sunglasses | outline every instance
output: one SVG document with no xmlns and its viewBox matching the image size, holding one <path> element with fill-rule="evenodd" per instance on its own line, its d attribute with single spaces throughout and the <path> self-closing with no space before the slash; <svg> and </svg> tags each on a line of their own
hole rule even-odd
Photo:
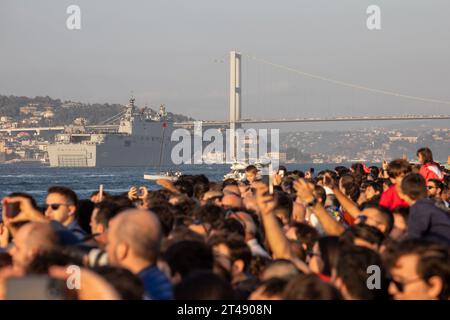
<svg viewBox="0 0 450 320">
<path fill-rule="evenodd" d="M 53 210 L 57 210 L 61 207 L 59 206 L 68 206 L 68 204 L 49 204 L 45 206 L 46 211 L 49 207 Z"/>
</svg>

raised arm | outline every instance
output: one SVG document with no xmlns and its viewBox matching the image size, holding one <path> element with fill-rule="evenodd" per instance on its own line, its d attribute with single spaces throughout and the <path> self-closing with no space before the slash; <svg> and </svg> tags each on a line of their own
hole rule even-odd
<svg viewBox="0 0 450 320">
<path fill-rule="evenodd" d="M 328 213 L 321 203 L 318 202 L 314 196 L 313 190 L 304 179 L 300 179 L 294 182 L 294 187 L 297 192 L 298 199 L 314 210 L 314 214 L 316 215 L 324 230 L 327 235 L 334 235 L 339 236 L 344 232 L 345 228 Z"/>
</svg>

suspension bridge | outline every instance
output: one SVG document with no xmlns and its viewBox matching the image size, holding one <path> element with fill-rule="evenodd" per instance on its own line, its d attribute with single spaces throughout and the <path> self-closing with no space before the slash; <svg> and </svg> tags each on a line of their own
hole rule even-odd
<svg viewBox="0 0 450 320">
<path fill-rule="evenodd" d="M 226 120 L 202 120 L 202 126 L 208 126 L 237 128 L 244 124 L 301 123 L 338 122 L 351 122 L 396 121 L 441 120 L 446 120 L 450 119 L 450 115 L 446 114 L 437 114 L 421 115 L 415 114 L 368 116 L 300 117 L 270 118 L 255 119 L 257 118 L 242 117 L 242 97 L 244 92 L 242 88 L 242 58 L 244 57 L 251 61 L 279 70 L 284 71 L 302 78 L 317 81 L 340 88 L 348 89 L 354 92 L 364 92 L 373 95 L 393 98 L 422 104 L 426 110 L 429 105 L 438 106 L 450 106 L 450 101 L 407 94 L 400 92 L 379 89 L 335 79 L 312 73 L 292 67 L 276 63 L 248 54 L 231 51 L 229 54 L 229 68 L 228 77 L 229 81 L 228 112 L 229 118 Z M 122 114 L 122 112 L 96 125 L 85 126 L 87 130 L 113 131 L 118 129 L 117 122 Z M 4 132 L 8 133 L 29 131 L 38 133 L 48 131 L 62 131 L 66 128 L 63 126 L 54 126 L 50 127 L 36 127 L 0 129 L 0 132 Z M 173 126 L 188 128 L 194 126 L 194 121 L 188 121 L 184 122 L 175 122 Z M 261 95 L 259 92 L 254 95 L 259 97 L 258 105 L 262 105 L 262 110 L 267 108 L 264 104 L 264 91 Z M 331 107 L 330 99 L 328 96 L 328 107 Z M 276 105 L 268 108 L 278 109 Z M 308 107 L 314 109 L 314 104 Z"/>
</svg>

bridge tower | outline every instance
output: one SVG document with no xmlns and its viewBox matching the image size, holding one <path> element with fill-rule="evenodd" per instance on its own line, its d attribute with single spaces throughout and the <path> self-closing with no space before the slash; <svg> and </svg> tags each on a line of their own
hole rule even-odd
<svg viewBox="0 0 450 320">
<path fill-rule="evenodd" d="M 241 128 L 241 124 L 235 122 L 241 120 L 241 112 L 242 108 L 241 101 L 242 86 L 241 75 L 241 54 L 235 51 L 231 51 L 229 56 L 230 72 L 230 91 L 229 108 L 230 144 L 231 160 L 235 161 L 237 152 L 236 148 L 235 133 L 235 129 Z"/>
</svg>

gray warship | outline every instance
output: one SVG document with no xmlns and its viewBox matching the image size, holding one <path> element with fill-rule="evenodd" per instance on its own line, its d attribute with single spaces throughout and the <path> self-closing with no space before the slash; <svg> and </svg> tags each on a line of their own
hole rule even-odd
<svg viewBox="0 0 450 320">
<path fill-rule="evenodd" d="M 154 117 L 140 112 L 134 103 L 135 99 L 131 98 L 120 118 L 120 123 L 116 132 L 87 132 L 84 126 L 76 130 L 69 128 L 63 133 L 55 136 L 55 142 L 48 145 L 49 163 L 51 167 L 106 167 L 129 166 L 151 166 L 172 165 L 170 154 L 172 149 L 171 134 L 173 130 L 173 123 L 167 120 L 167 115 L 164 105 L 160 107 L 159 113 Z"/>
</svg>

